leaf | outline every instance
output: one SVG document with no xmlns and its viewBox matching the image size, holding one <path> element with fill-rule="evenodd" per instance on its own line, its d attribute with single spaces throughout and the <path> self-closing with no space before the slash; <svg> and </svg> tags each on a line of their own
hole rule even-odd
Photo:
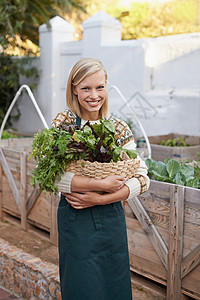
<svg viewBox="0 0 200 300">
<path fill-rule="evenodd" d="M 182 166 L 181 164 L 180 171 L 185 177 L 186 181 L 186 182 L 190 180 L 194 177 L 194 169 L 193 167 L 189 165 L 183 164 Z"/>
<path fill-rule="evenodd" d="M 108 129 L 109 132 L 115 133 L 115 125 L 112 121 L 106 120 L 102 121 L 102 122 L 106 129 Z"/>
<path fill-rule="evenodd" d="M 80 142 L 80 140 L 78 136 L 78 133 L 75 131 L 73 135 L 72 134 L 72 138 L 77 142 Z"/>
<path fill-rule="evenodd" d="M 189 179 L 191 180 L 187 181 L 186 186 L 192 187 L 195 188 L 200 189 L 200 179 L 198 178 L 192 178 L 194 179 Z"/>
<path fill-rule="evenodd" d="M 119 147 L 115 147 L 115 150 L 113 152 L 113 161 L 116 162 L 117 162 L 120 156 L 121 150 L 121 148 Z"/>
<path fill-rule="evenodd" d="M 86 140 L 87 145 L 91 146 L 89 147 L 94 147 L 96 144 L 96 140 L 94 136 L 92 135 L 88 136 L 88 138 Z"/>
<path fill-rule="evenodd" d="M 130 149 L 123 149 L 128 155 L 131 159 L 133 159 L 137 158 L 138 152 L 138 151 Z"/>
<path fill-rule="evenodd" d="M 166 169 L 166 165 L 162 162 L 156 162 L 154 169 L 151 170 L 153 171 L 151 171 L 153 175 L 154 175 L 156 180 L 163 181 L 169 181 L 168 173 Z"/>
<path fill-rule="evenodd" d="M 175 184 L 183 185 L 183 187 L 186 183 L 186 180 L 184 175 L 183 174 L 179 172 L 180 173 L 177 173 L 173 181 Z"/>
<path fill-rule="evenodd" d="M 91 135 L 92 134 L 92 130 L 87 124 L 85 127 L 84 125 L 83 132 L 85 135 Z"/>
<path fill-rule="evenodd" d="M 169 175 L 169 178 L 172 179 L 173 179 L 180 170 L 180 164 L 175 160 L 171 159 L 167 161 L 166 165 L 166 169 Z"/>
<path fill-rule="evenodd" d="M 145 163 L 148 169 L 149 174 L 152 174 L 152 170 L 155 168 L 156 162 L 155 160 L 151 159 L 147 159 L 146 158 Z"/>
</svg>

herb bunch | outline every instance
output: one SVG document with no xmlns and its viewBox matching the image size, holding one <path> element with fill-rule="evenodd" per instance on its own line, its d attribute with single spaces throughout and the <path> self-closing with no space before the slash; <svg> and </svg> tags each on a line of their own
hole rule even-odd
<svg viewBox="0 0 200 300">
<path fill-rule="evenodd" d="M 72 161 L 76 161 L 80 159 L 87 160 L 91 162 L 97 161 L 98 162 L 117 162 L 118 160 L 122 160 L 122 154 L 126 153 L 129 158 L 137 158 L 137 151 L 133 150 L 122 149 L 122 147 L 116 145 L 115 132 L 115 124 L 111 121 L 101 119 L 99 124 L 96 123 L 91 125 L 89 121 L 80 129 L 77 125 L 65 122 L 61 123 L 58 127 L 52 127 L 35 134 L 33 140 L 31 157 L 34 157 L 38 163 L 32 174 L 31 183 L 34 186 L 39 185 L 40 189 L 55 194 L 58 192 L 57 187 L 54 185 L 56 178 L 59 182 L 62 174 L 67 171 L 67 165 Z"/>
</svg>

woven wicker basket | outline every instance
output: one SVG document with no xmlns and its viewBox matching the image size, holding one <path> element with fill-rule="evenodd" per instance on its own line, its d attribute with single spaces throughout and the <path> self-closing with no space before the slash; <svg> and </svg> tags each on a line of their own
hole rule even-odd
<svg viewBox="0 0 200 300">
<path fill-rule="evenodd" d="M 89 161 L 79 160 L 75 162 L 71 162 L 67 167 L 67 171 L 72 172 L 78 175 L 86 176 L 98 179 L 103 179 L 110 175 L 121 175 L 129 179 L 132 178 L 138 168 L 140 163 L 138 158 L 134 159 L 126 160 L 116 162 L 116 163 L 112 162 L 108 163 L 90 162 Z"/>
<path fill-rule="evenodd" d="M 140 164 L 139 158 L 135 158 L 137 159 L 134 159 L 119 161 L 115 163 L 106 163 L 92 162 L 81 160 L 79 160 L 75 162 L 71 162 L 67 167 L 67 170 L 68 171 L 61 176 L 61 180 L 59 182 L 56 180 L 55 184 L 58 188 L 59 193 L 60 192 L 69 192 L 69 186 L 67 186 L 67 172 L 68 172 L 71 172 L 77 175 L 87 176 L 91 178 L 102 179 L 103 179 L 110 175 L 121 175 L 127 178 L 128 179 L 132 178 L 136 172 Z"/>
</svg>

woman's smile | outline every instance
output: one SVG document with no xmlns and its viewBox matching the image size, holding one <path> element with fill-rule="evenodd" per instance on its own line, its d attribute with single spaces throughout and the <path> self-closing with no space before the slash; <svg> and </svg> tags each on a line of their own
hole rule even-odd
<svg viewBox="0 0 200 300">
<path fill-rule="evenodd" d="M 85 101 L 87 102 L 89 106 L 95 107 L 99 105 L 100 101 L 100 100 L 95 101 L 87 100 Z"/>
</svg>

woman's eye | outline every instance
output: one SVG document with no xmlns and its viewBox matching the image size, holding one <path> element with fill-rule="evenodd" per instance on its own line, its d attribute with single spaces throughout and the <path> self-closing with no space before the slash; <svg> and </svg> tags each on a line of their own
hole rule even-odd
<svg viewBox="0 0 200 300">
<path fill-rule="evenodd" d="M 103 89 L 105 87 L 103 86 L 99 86 L 98 89 Z"/>
<path fill-rule="evenodd" d="M 81 89 L 83 90 L 88 90 L 89 88 L 88 87 L 84 87 L 84 88 Z"/>
</svg>

